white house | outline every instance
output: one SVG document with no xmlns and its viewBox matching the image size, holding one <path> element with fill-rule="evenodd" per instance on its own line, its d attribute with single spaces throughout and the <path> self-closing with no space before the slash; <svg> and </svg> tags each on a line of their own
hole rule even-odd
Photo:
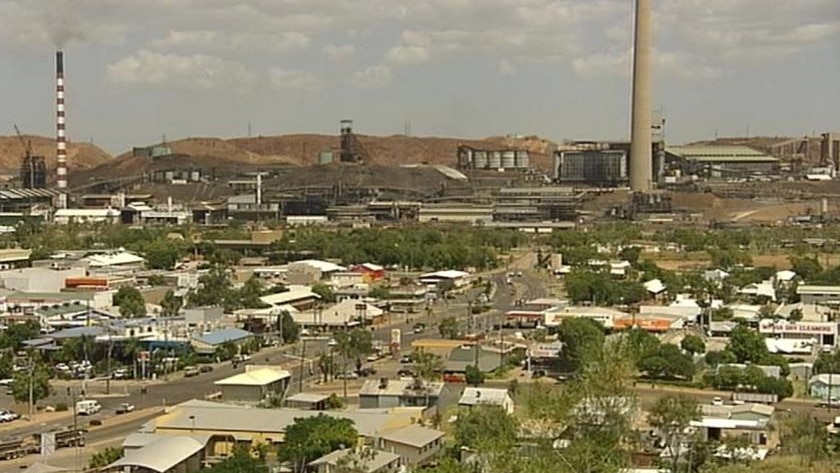
<svg viewBox="0 0 840 473">
<path fill-rule="evenodd" d="M 419 277 L 420 282 L 430 285 L 436 285 L 443 281 L 451 281 L 454 287 L 459 288 L 468 284 L 469 273 L 463 271 L 453 270 L 445 270 L 424 274 Z"/>
<path fill-rule="evenodd" d="M 506 389 L 490 388 L 466 387 L 459 401 L 459 406 L 470 407 L 481 405 L 489 405 L 501 407 L 507 414 L 513 414 L 515 408 L 513 400 L 509 393 Z"/>
</svg>

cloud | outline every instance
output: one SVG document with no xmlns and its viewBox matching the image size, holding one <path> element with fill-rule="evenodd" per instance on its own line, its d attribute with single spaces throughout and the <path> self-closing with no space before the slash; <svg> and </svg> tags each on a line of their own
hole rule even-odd
<svg viewBox="0 0 840 473">
<path fill-rule="evenodd" d="M 652 56 L 652 67 L 654 75 L 660 77 L 674 77 L 687 80 L 712 80 L 717 79 L 723 75 L 723 71 L 719 68 L 709 64 L 702 58 L 675 52 L 654 49 Z M 614 52 L 596 53 L 576 58 L 572 61 L 572 69 L 580 77 L 620 77 L 629 79 L 632 72 L 632 52 L 628 50 L 622 53 Z"/>
<path fill-rule="evenodd" d="M 428 49 L 421 46 L 396 46 L 389 49 L 385 56 L 385 61 L 390 64 L 399 65 L 415 65 L 427 62 L 430 58 L 430 53 Z"/>
<path fill-rule="evenodd" d="M 518 74 L 518 70 L 517 66 L 510 61 L 506 59 L 502 59 L 499 61 L 498 68 L 500 75 L 511 76 Z"/>
<path fill-rule="evenodd" d="M 391 83 L 393 76 L 391 68 L 387 65 L 378 65 L 376 66 L 372 66 L 353 74 L 351 82 L 358 87 L 372 89 L 384 87 Z"/>
<path fill-rule="evenodd" d="M 326 56 L 335 61 L 339 61 L 349 59 L 356 55 L 356 47 L 353 45 L 339 45 L 329 44 L 322 47 L 321 50 Z"/>
<path fill-rule="evenodd" d="M 152 45 L 158 49 L 212 52 L 225 51 L 241 52 L 257 50 L 279 52 L 308 48 L 311 41 L 309 37 L 298 32 L 264 33 L 238 32 L 227 32 L 204 30 L 192 30 L 190 31 L 171 31 L 165 38 L 154 41 Z"/>
<path fill-rule="evenodd" d="M 284 90 L 317 91 L 323 89 L 323 82 L 313 74 L 309 72 L 297 70 L 286 70 L 274 67 L 269 69 L 269 79 L 270 83 L 275 89 Z"/>
<path fill-rule="evenodd" d="M 143 85 L 173 87 L 194 89 L 241 88 L 253 83 L 254 75 L 239 63 L 228 61 L 210 55 L 188 55 L 164 54 L 142 50 L 107 66 L 107 76 L 113 83 L 132 85 Z"/>
</svg>

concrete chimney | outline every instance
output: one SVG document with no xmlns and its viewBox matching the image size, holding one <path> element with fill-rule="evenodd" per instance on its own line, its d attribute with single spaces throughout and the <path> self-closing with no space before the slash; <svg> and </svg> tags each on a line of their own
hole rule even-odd
<svg viewBox="0 0 840 473">
<path fill-rule="evenodd" d="M 631 189 L 635 192 L 650 192 L 652 188 L 652 167 L 651 120 L 652 110 L 651 95 L 651 0 L 636 0 L 635 21 L 635 33 L 633 53 L 633 86 L 632 109 L 632 128 L 629 172 Z"/>
<path fill-rule="evenodd" d="M 57 167 L 56 165 L 57 183 L 57 187 L 62 194 L 60 207 L 66 208 L 66 196 L 64 196 L 67 186 L 67 158 L 65 126 L 65 108 L 64 85 L 64 64 L 62 51 L 57 51 L 56 55 L 56 155 Z"/>
</svg>

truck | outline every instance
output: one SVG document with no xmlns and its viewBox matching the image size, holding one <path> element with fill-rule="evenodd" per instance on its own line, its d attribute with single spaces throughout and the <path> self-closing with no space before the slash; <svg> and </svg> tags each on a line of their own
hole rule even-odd
<svg viewBox="0 0 840 473">
<path fill-rule="evenodd" d="M 84 434 L 84 430 L 80 429 L 74 429 L 70 428 L 65 430 L 50 432 L 55 435 L 55 448 L 77 447 L 76 446 L 82 447 L 85 445 Z M 37 450 L 40 451 L 41 439 L 41 433 L 35 433 L 33 436 Z"/>
<path fill-rule="evenodd" d="M 750 403 L 773 404 L 778 402 L 778 395 L 774 394 L 767 394 L 747 392 L 732 392 L 732 399 L 733 403 Z"/>
<path fill-rule="evenodd" d="M 19 458 L 33 452 L 31 450 L 32 445 L 27 445 L 23 439 L 14 439 L 0 442 L 0 459 L 9 460 Z"/>
<path fill-rule="evenodd" d="M 76 403 L 76 413 L 79 415 L 83 415 L 87 416 L 96 414 L 101 410 L 101 406 L 97 400 L 83 400 Z"/>
</svg>

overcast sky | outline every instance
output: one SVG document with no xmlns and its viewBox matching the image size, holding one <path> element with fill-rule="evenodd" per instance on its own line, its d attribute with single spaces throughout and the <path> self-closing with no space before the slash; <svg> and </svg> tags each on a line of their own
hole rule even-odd
<svg viewBox="0 0 840 473">
<path fill-rule="evenodd" d="M 0 134 L 11 134 L 15 122 L 27 133 L 53 135 L 55 44 L 66 50 L 68 133 L 73 141 L 91 140 L 113 152 L 161 140 L 193 136 L 246 136 L 249 121 L 254 136 L 304 132 L 336 134 L 340 118 L 354 118 L 357 132 L 368 134 L 398 134 L 410 121 L 412 134 L 475 137 L 502 134 L 536 134 L 552 139 L 626 139 L 629 135 L 630 50 L 633 0 L 0 0 Z M 840 128 L 840 3 L 836 0 L 655 0 L 655 107 L 665 110 L 667 141 L 675 143 L 726 135 L 800 135 Z"/>
</svg>

